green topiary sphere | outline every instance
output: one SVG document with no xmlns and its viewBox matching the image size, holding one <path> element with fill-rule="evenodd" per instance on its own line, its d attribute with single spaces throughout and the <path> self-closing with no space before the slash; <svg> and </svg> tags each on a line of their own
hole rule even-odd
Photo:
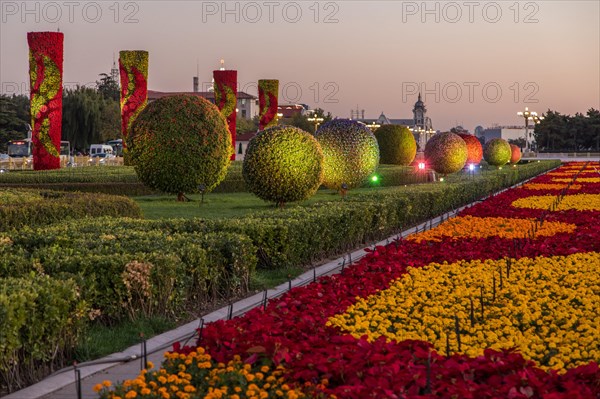
<svg viewBox="0 0 600 399">
<path fill-rule="evenodd" d="M 272 127 L 260 132 L 250 141 L 245 156 L 242 173 L 249 190 L 263 200 L 274 202 L 281 204 L 288 202 L 304 200 L 312 196 L 320 187 L 323 177 L 323 153 L 316 139 L 310 134 L 296 127 L 280 125 Z"/>
<path fill-rule="evenodd" d="M 510 145 L 506 140 L 499 138 L 494 138 L 487 142 L 484 147 L 483 152 L 483 156 L 486 162 L 491 165 L 496 166 L 501 166 L 509 162 L 512 155 L 512 151 Z"/>
<path fill-rule="evenodd" d="M 511 150 L 511 156 L 510 163 L 514 164 L 518 163 L 521 159 L 522 155 L 520 147 L 517 146 L 513 144 L 510 144 Z"/>
<path fill-rule="evenodd" d="M 366 125 L 346 119 L 336 119 L 325 123 L 320 127 L 315 136 L 321 146 L 324 156 L 324 177 L 323 184 L 330 189 L 340 190 L 343 183 L 348 188 L 357 187 L 367 179 L 376 169 L 379 163 L 379 148 L 375 137 Z"/>
<path fill-rule="evenodd" d="M 200 97 L 187 95 L 180 95 L 161 98 L 149 104 L 135 121 L 126 142 L 130 157 L 139 178 L 145 185 L 166 193 L 180 194 L 198 191 L 200 184 L 206 193 L 215 188 L 225 177 L 232 149 L 232 143 L 226 120 L 215 105 Z"/>
<path fill-rule="evenodd" d="M 380 163 L 384 164 L 409 165 L 415 158 L 417 150 L 416 142 L 412 133 L 407 127 L 396 125 L 383 125 L 374 132 L 379 146 L 380 154 Z"/>
<path fill-rule="evenodd" d="M 462 169 L 467 161 L 468 153 L 467 145 L 463 139 L 456 134 L 449 132 L 435 134 L 426 144 L 424 152 L 425 157 L 428 167 L 439 173 L 444 174 L 454 173 Z"/>
</svg>

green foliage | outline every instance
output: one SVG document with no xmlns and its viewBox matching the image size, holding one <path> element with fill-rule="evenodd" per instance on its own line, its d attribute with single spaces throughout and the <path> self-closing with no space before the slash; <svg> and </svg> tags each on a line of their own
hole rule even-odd
<svg viewBox="0 0 600 399">
<path fill-rule="evenodd" d="M 249 190 L 263 200 L 280 204 L 304 200 L 312 196 L 320 186 L 323 178 L 323 154 L 319 145 L 315 138 L 310 134 L 292 126 L 274 126 L 260 132 L 250 141 L 243 164 L 243 176 Z"/>
<path fill-rule="evenodd" d="M 120 88 L 119 83 L 111 74 L 101 73 L 99 76 L 101 77 L 99 81 L 96 81 L 96 88 L 99 93 L 106 99 L 110 99 L 118 103 L 120 100 Z"/>
<path fill-rule="evenodd" d="M 84 324 L 84 318 L 87 314 L 88 306 L 80 297 L 78 288 L 72 279 L 56 279 L 32 272 L 28 275 L 20 277 L 0 277 L 0 391 L 11 390 L 33 383 L 45 370 L 39 364 L 45 364 L 48 368 L 65 366 Z"/>
<path fill-rule="evenodd" d="M 100 216 L 117 216 L 140 217 L 141 213 L 139 206 L 133 201 L 126 197 L 97 194 L 69 193 L 49 191 L 18 189 L 3 189 L 0 193 L 0 231 L 6 231 L 28 225 L 28 226 L 43 225 L 71 218 L 80 218 Z"/>
<path fill-rule="evenodd" d="M 560 114 L 560 112 L 549 110 L 544 114 L 544 119 L 538 124 L 536 124 L 533 134 L 535 138 L 537 149 L 543 151 L 600 151 L 600 110 L 590 108 L 586 114 L 577 113 L 573 116 Z"/>
<path fill-rule="evenodd" d="M 510 145 L 506 140 L 498 138 L 494 138 L 489 141 L 484 145 L 483 152 L 483 156 L 486 162 L 491 165 L 496 166 L 501 166 L 509 162 L 512 155 L 512 151 Z"/>
<path fill-rule="evenodd" d="M 215 105 L 202 98 L 188 95 L 180 95 L 161 98 L 149 104 L 141 114 L 137 117 L 127 138 L 127 146 L 129 150 L 130 158 L 141 181 L 153 189 L 168 193 L 196 192 L 200 184 L 204 185 L 206 192 L 210 192 L 224 179 L 233 149 L 230 135 L 226 121 Z"/>
<path fill-rule="evenodd" d="M 376 138 L 366 126 L 355 121 L 343 119 L 336 119 L 322 125 L 315 135 L 323 151 L 324 157 L 324 178 L 323 183 L 326 187 L 337 190 L 341 189 L 342 184 L 346 184 L 347 188 L 357 187 L 365 181 L 376 169 L 379 163 L 379 148 Z"/>
<path fill-rule="evenodd" d="M 374 132 L 379 146 L 380 154 L 380 163 L 384 164 L 409 165 L 415 158 L 417 150 L 416 142 L 412 133 L 407 127 L 396 125 L 383 125 Z"/>
<path fill-rule="evenodd" d="M 106 98 L 94 88 L 82 87 L 78 87 L 74 89 L 68 89 L 64 91 L 63 96 L 62 139 L 71 142 L 71 148 L 81 151 L 85 151 L 93 144 L 100 143 L 120 133 L 120 116 L 119 103 L 111 98 Z"/>
<path fill-rule="evenodd" d="M 462 169 L 467 161 L 468 153 L 467 145 L 461 137 L 454 133 L 448 132 L 435 134 L 427 143 L 424 152 L 428 167 L 442 174 L 447 174 L 454 173 Z"/>
<path fill-rule="evenodd" d="M 27 137 L 28 125 L 31 121 L 29 114 L 29 100 L 24 96 L 17 96 L 13 95 L 12 97 L 2 94 L 0 97 L 0 153 L 6 153 L 8 141 L 20 139 Z"/>
<path fill-rule="evenodd" d="M 25 228 L 3 236 L 10 246 L 10 252 L 16 254 L 10 263 L 0 263 L 0 277 L 8 273 L 27 272 L 35 262 L 37 269 L 57 278 L 73 278 L 82 289 L 83 296 L 105 322 L 113 322 L 123 319 L 134 319 L 139 316 L 163 316 L 175 320 L 187 310 L 222 298 L 240 295 L 247 291 L 249 277 L 256 265 L 256 249 L 248 237 L 203 228 L 201 223 L 195 232 L 178 231 L 161 222 L 152 222 L 130 219 L 99 218 L 67 222 L 44 228 Z"/>
</svg>

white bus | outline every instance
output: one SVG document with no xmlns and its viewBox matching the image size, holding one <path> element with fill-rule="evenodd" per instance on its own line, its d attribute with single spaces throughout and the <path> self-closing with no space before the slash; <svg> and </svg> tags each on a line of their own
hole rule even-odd
<svg viewBox="0 0 600 399">
<path fill-rule="evenodd" d="M 9 141 L 8 146 L 8 153 L 9 157 L 16 158 L 28 158 L 32 157 L 33 151 L 33 144 L 30 138 L 15 140 Z M 69 161 L 70 153 L 70 141 L 60 141 L 60 154 L 61 160 L 65 160 Z"/>
</svg>

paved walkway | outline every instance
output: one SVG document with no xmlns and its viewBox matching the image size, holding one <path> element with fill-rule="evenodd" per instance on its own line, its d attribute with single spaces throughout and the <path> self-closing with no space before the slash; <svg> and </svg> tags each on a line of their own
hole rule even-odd
<svg viewBox="0 0 600 399">
<path fill-rule="evenodd" d="M 93 391 L 93 386 L 105 380 L 115 382 L 137 377 L 141 368 L 141 344 L 129 348 L 122 352 L 113 354 L 88 364 L 81 364 L 79 368 L 81 375 L 81 399 L 93 399 L 99 397 Z M 4 397 L 4 399 L 67 399 L 78 398 L 75 374 L 73 368 L 69 368 L 55 374 L 34 385 Z M 311 270 L 292 280 L 267 291 L 267 298 L 275 298 L 288 291 L 292 287 L 302 286 L 310 283 L 321 276 L 339 273 L 343 268 L 365 256 L 365 249 L 360 249 Z M 196 320 L 180 327 L 152 338 L 147 341 L 148 360 L 156 366 L 161 364 L 164 352 L 170 349 L 174 342 L 195 342 L 195 331 L 199 327 L 201 320 Z M 231 308 L 227 306 L 203 316 L 204 323 L 208 323 L 218 320 L 241 315 L 253 308 L 262 305 L 266 294 L 262 292 L 232 304 Z M 434 227 L 472 204 L 468 205 L 425 222 L 415 227 L 376 243 L 375 245 L 386 245 L 401 236 L 402 237 Z"/>
</svg>

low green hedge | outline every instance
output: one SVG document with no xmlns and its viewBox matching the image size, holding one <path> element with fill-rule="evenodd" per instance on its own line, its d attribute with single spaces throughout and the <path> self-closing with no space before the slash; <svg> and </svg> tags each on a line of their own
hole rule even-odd
<svg viewBox="0 0 600 399">
<path fill-rule="evenodd" d="M 45 275 L 32 274 L 21 277 L 0 278 L 0 392 L 21 388 L 36 381 L 56 368 L 63 367 L 70 357 L 71 352 L 84 325 L 84 321 L 88 314 L 87 304 L 80 297 L 78 288 L 74 281 L 69 279 L 54 279 Z"/>
<path fill-rule="evenodd" d="M 6 231 L 10 229 L 25 226 L 44 225 L 70 218 L 80 218 L 101 216 L 124 217 L 141 217 L 141 211 L 137 203 L 126 197 L 97 194 L 70 193 L 40 190 L 14 189 L 0 189 L 0 231 Z"/>
<path fill-rule="evenodd" d="M 125 318 L 134 319 L 138 316 L 163 316 L 174 320 L 186 311 L 215 300 L 239 296 L 247 292 L 250 276 L 256 265 L 256 249 L 249 237 L 227 232 L 169 233 L 141 220 L 100 218 L 84 221 L 74 221 L 46 228 L 26 228 L 3 238 L 7 244 L 0 248 L 0 276 L 23 274 L 34 269 L 58 278 L 74 279 L 82 289 L 82 295 L 95 309 L 99 310 L 103 320 L 110 323 Z M 149 274 L 132 286 L 127 286 L 128 273 L 135 273 L 135 263 L 143 264 Z M 148 289 L 141 297 L 137 291 L 142 285 Z"/>
</svg>

